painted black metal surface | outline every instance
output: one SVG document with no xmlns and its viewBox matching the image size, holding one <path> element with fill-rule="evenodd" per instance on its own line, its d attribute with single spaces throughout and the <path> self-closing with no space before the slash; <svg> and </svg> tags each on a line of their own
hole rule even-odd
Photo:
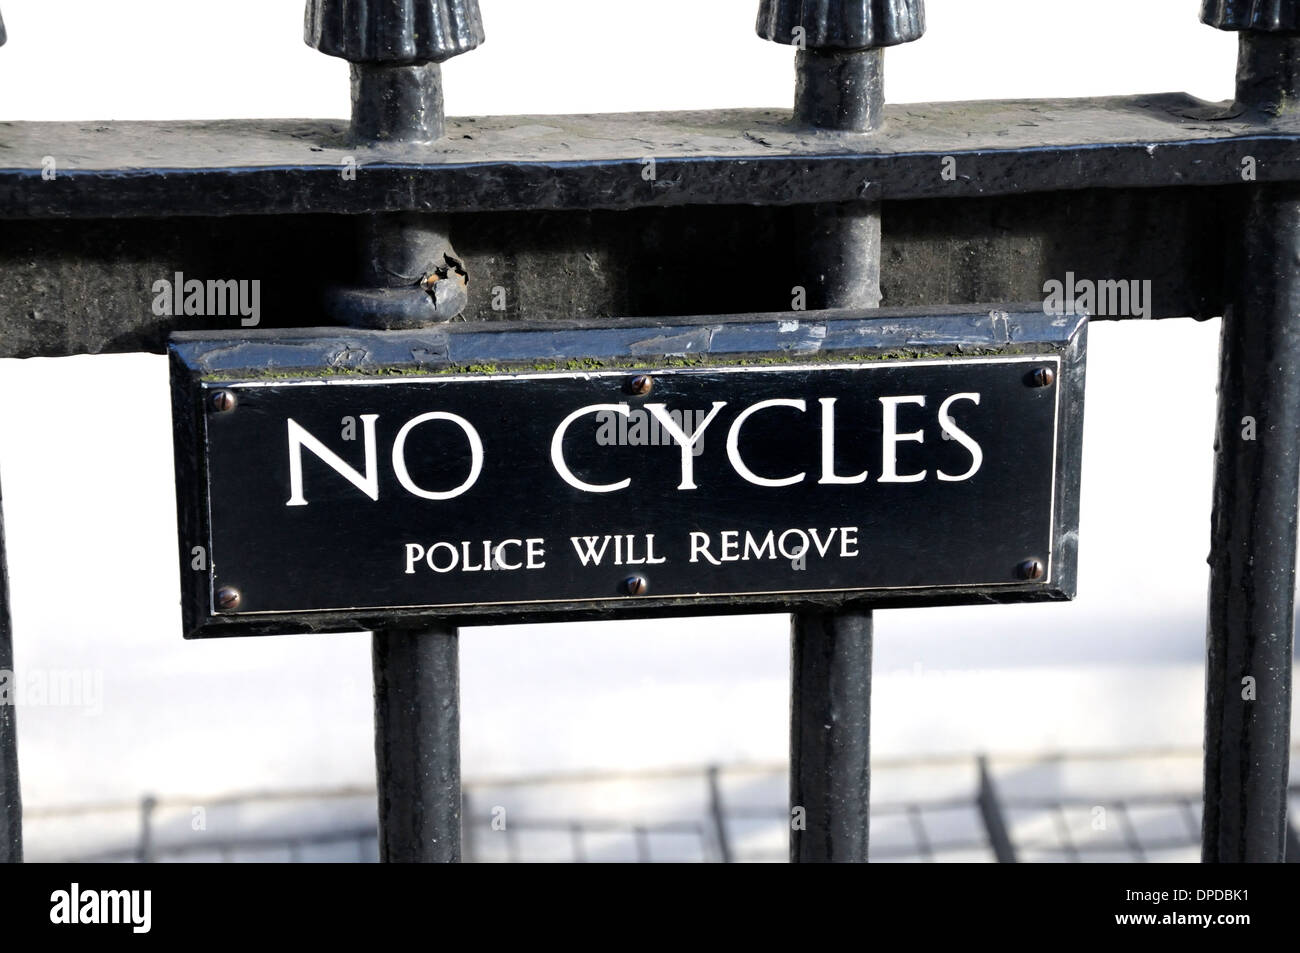
<svg viewBox="0 0 1300 953">
<path fill-rule="evenodd" d="M 1286 856 L 1296 569 L 1300 465 L 1300 193 L 1295 187 L 1258 186 L 1243 196 L 1228 263 L 1231 293 L 1222 326 L 1207 629 L 1204 810 L 1202 828 L 1202 859 L 1207 862 L 1282 862 Z M 1281 123 L 1300 115 L 1295 102 L 1300 88 L 1300 36 L 1267 31 L 1296 27 L 1299 4 L 1293 2 L 1225 3 L 1206 6 L 1207 18 L 1226 28 L 1245 28 L 1238 45 L 1237 105 Z"/>
<path fill-rule="evenodd" d="M 429 616 L 435 604 L 444 618 L 671 614 L 686 611 L 752 611 L 782 603 L 836 605 L 874 588 L 880 601 L 917 604 L 1059 598 L 1073 591 L 1073 526 L 1077 495 L 1077 424 L 1082 412 L 1082 329 L 1078 318 L 1051 319 L 1041 314 L 920 320 L 736 323 L 700 328 L 575 329 L 566 332 L 434 329 L 406 334 L 358 332 L 285 340 L 178 339 L 173 350 L 187 634 L 351 628 L 379 619 Z M 646 446 L 650 418 L 632 415 L 650 404 L 706 412 L 725 400 L 691 464 L 698 490 L 683 492 L 683 454 L 667 443 Z M 929 470 L 925 484 L 883 484 L 880 397 L 926 393 L 928 404 L 898 430 L 926 429 L 926 445 L 903 442 L 898 473 Z M 303 453 L 301 502 L 293 492 L 288 417 L 359 468 L 366 457 L 367 414 L 374 414 L 377 502 L 310 451 Z M 949 408 L 978 410 L 984 462 L 970 481 L 938 481 L 937 471 L 961 476 L 974 461 L 959 439 L 943 441 L 933 413 L 947 396 L 979 391 L 980 405 L 958 399 Z M 725 531 L 757 531 L 752 545 L 762 548 L 766 532 L 815 527 L 824 553 L 798 562 L 799 533 L 786 538 L 787 558 L 724 559 Z M 391 463 L 398 427 L 434 410 L 470 421 L 483 448 L 473 488 L 450 500 L 423 500 L 409 486 L 442 492 L 466 481 L 475 467 L 458 424 L 444 419 L 416 424 L 403 445 L 407 483 Z M 837 425 L 858 436 L 839 452 L 837 475 L 875 474 L 860 485 L 821 485 L 820 397 L 839 398 Z M 760 487 L 734 466 L 727 434 L 744 406 L 773 398 L 807 400 L 808 411 L 771 407 L 746 422 L 736 453 L 760 479 L 809 473 L 801 486 Z M 635 478 L 627 492 L 591 493 L 566 481 L 555 461 L 553 435 L 570 413 L 597 403 L 628 408 L 575 419 L 560 446 L 575 480 L 595 484 Z M 555 353 L 582 354 L 581 373 L 505 378 L 502 370 L 564 366 Z M 600 566 L 583 566 L 570 537 L 613 536 Z M 648 396 L 631 395 L 622 362 L 661 372 Z M 834 526 L 857 526 L 862 544 L 832 551 L 825 543 Z M 1021 562 L 1051 553 L 1046 575 L 1035 581 L 1017 575 Z M 1028 374 L 1043 365 L 1060 371 L 1052 387 L 1030 387 Z M 488 538 L 488 564 L 547 563 L 532 570 L 476 569 Z M 233 612 L 209 612 L 225 586 L 240 592 Z M 195 545 L 210 553 L 214 578 L 193 569 Z M 236 409 L 214 413 L 215 391 L 232 392 Z M 625 582 L 643 574 L 649 594 L 629 598 Z M 342 441 L 343 417 L 353 417 L 355 441 Z M 836 353 L 860 363 L 834 371 Z M 811 366 L 792 378 L 782 365 Z M 646 550 L 648 534 L 656 538 L 653 564 Z M 694 552 L 690 532 L 708 533 Z M 445 573 L 454 548 L 460 569 Z M 637 564 L 625 558 L 630 533 Z M 423 367 L 423 379 L 401 373 Z"/>
<path fill-rule="evenodd" d="M 674 597 L 1004 585 L 1018 582 L 1017 565 L 1050 553 L 1057 391 L 1028 382 L 1034 370 L 1058 364 L 1033 357 L 951 363 L 875 362 L 847 369 L 655 370 L 653 392 L 645 399 L 629 398 L 626 372 L 354 383 L 319 381 L 273 385 L 211 384 L 238 399 L 233 411 L 208 414 L 206 437 L 213 587 L 235 586 L 243 595 L 237 613 L 570 602 L 618 597 L 629 574 L 647 576 L 651 592 Z M 345 470 L 377 479 L 371 499 L 312 451 L 294 451 L 293 434 L 309 435 L 346 459 Z M 650 409 L 657 409 L 701 441 L 686 456 Z M 939 426 L 946 411 L 958 422 L 948 440 Z M 340 421 L 351 421 L 352 444 L 339 442 Z M 884 436 L 923 432 L 923 445 Z M 301 478 L 292 480 L 293 461 L 301 460 Z"/>
<path fill-rule="evenodd" d="M 878 130 L 883 119 L 883 54 L 877 49 L 854 51 L 801 50 L 796 57 L 796 83 L 793 119 L 796 126 L 829 132 L 847 132 L 864 133 Z"/>
<path fill-rule="evenodd" d="M 1259 182 L 1300 179 L 1300 131 L 1291 123 L 1260 123 L 1229 104 L 1210 104 L 1182 93 L 1093 99 L 921 104 L 887 107 L 882 132 L 873 138 L 830 137 L 794 127 L 786 110 L 740 110 L 576 116 L 448 118 L 446 140 L 435 145 L 396 145 L 360 150 L 350 141 L 347 123 L 303 120 L 148 123 L 0 123 L 0 218 L 92 218 L 357 213 L 386 211 L 481 212 L 508 210 L 607 209 L 704 204 L 788 205 L 867 199 L 953 198 L 1096 188 L 1242 184 L 1242 158 L 1255 157 Z M 44 158 L 61 157 L 57 180 L 42 176 Z M 955 159 L 954 175 L 942 175 L 946 156 Z"/>
<path fill-rule="evenodd" d="M 461 861 L 461 817 L 458 634 L 454 627 L 432 624 L 421 628 L 377 630 L 372 637 L 373 668 L 375 675 L 375 723 L 380 859 L 384 862 L 452 863 Z"/>
<path fill-rule="evenodd" d="M 791 685 L 790 807 L 791 811 L 790 861 L 795 863 L 868 862 L 870 801 L 870 713 L 874 624 L 872 611 L 851 608 L 833 612 L 804 612 L 793 615 L 791 639 Z"/>
<path fill-rule="evenodd" d="M 1079 315 L 1058 316 L 1014 307 L 994 310 L 896 309 L 697 316 L 676 319 L 467 323 L 396 332 L 320 328 L 297 331 L 252 331 L 240 333 L 182 332 L 172 336 L 168 349 L 178 369 L 195 378 L 264 380 L 322 372 L 373 378 L 392 373 L 433 373 L 449 369 L 463 372 L 489 364 L 503 368 L 556 367 L 577 356 L 591 370 L 636 369 L 667 361 L 690 365 L 856 360 L 864 356 L 886 358 L 1057 353 L 1081 343 L 1085 320 Z"/>
<path fill-rule="evenodd" d="M 7 567 L 2 520 L 0 516 L 0 678 L 6 682 L 6 696 L 0 700 L 0 863 L 20 863 L 23 857 L 22 824 L 22 811 L 17 752 L 16 706 L 14 702 L 12 631 L 9 602 Z M 6 42 L 7 36 L 2 18 L 0 18 L 0 47 Z"/>
<path fill-rule="evenodd" d="M 834 612 L 796 612 L 791 619 L 790 794 L 791 823 L 790 852 L 791 862 L 867 861 L 869 834 L 870 778 L 870 732 L 873 619 L 869 609 L 849 608 Z M 760 5 L 760 33 L 766 25 L 773 34 L 787 32 L 798 44 L 793 123 L 831 135 L 878 134 L 884 116 L 883 49 L 827 48 L 833 30 L 841 43 L 872 46 L 911 38 L 921 30 L 921 4 L 859 2 L 796 5 L 765 2 Z M 814 205 L 798 211 L 801 274 L 814 277 L 808 288 L 814 307 L 872 309 L 881 305 L 882 241 L 882 207 L 876 200 Z M 915 20 L 909 24 L 898 22 L 905 9 Z M 814 27 L 811 47 L 806 36 L 808 26 Z M 849 27 L 847 37 L 835 27 Z"/>
<path fill-rule="evenodd" d="M 366 268 L 358 267 L 359 223 L 346 216 L 307 215 L 81 222 L 9 222 L 0 231 L 0 356 L 19 357 L 131 351 L 163 352 L 170 332 L 239 330 L 239 315 L 157 315 L 154 284 L 178 273 L 204 279 L 246 278 L 261 281 L 260 329 L 314 326 L 330 323 L 320 312 L 328 285 L 342 281 L 364 284 Z M 500 322 L 710 315 L 693 320 L 715 324 L 717 314 L 788 310 L 795 284 L 808 288 L 811 305 L 822 271 L 803 272 L 791 236 L 806 231 L 805 208 L 727 206 L 604 212 L 522 213 L 452 216 L 457 252 L 471 278 L 465 320 Z M 974 302 L 1029 301 L 1042 297 L 1044 282 L 1074 273 L 1095 280 L 1151 280 L 1148 310 L 1114 317 L 1214 317 L 1222 313 L 1224 251 L 1239 189 L 1106 190 L 986 199 L 884 203 L 882 253 L 890 268 L 883 289 L 885 307 L 932 306 L 966 309 Z M 422 291 L 409 297 L 413 318 L 441 313 Z"/>
<path fill-rule="evenodd" d="M 1300 31 L 1300 4 L 1293 0 L 1202 0 L 1201 21 L 1220 29 L 1278 32 L 1291 32 Z"/>
<path fill-rule="evenodd" d="M 1243 246 L 1235 264 L 1240 277 L 1236 300 L 1224 319 L 1221 355 L 1207 645 L 1206 761 L 1203 858 L 1208 862 L 1282 861 L 1285 851 L 1297 533 L 1297 487 L 1300 480 L 1300 327 L 1296 326 L 1300 309 L 1300 193 L 1262 190 L 1252 195 L 1242 229 Z"/>
<path fill-rule="evenodd" d="M 924 0 L 761 0 L 757 26 L 758 35 L 775 42 L 810 48 L 852 50 L 901 44 L 919 38 L 925 31 Z"/>
<path fill-rule="evenodd" d="M 1240 33 L 1236 88 L 1236 106 L 1269 121 L 1292 124 L 1300 115 L 1300 33 L 1259 32 L 1251 30 Z"/>
<path fill-rule="evenodd" d="M 357 63 L 398 64 L 441 62 L 478 47 L 485 40 L 478 0 L 308 0 L 305 21 L 305 42 L 321 52 Z"/>
<path fill-rule="evenodd" d="M 7 566 L 3 525 L 0 521 L 0 863 L 17 863 L 23 860 L 22 808 L 17 751 L 16 692 Z"/>
<path fill-rule="evenodd" d="M 388 625 L 373 632 L 373 662 L 380 859 L 386 862 L 456 862 L 460 861 L 462 795 L 460 785 L 458 632 L 454 627 L 436 622 L 413 631 Z M 433 143 L 445 135 L 441 61 L 478 46 L 484 38 L 476 0 L 308 0 L 306 40 L 324 51 L 351 59 L 352 141 L 360 149 L 383 143 Z M 365 216 L 361 230 L 361 287 L 334 282 L 326 293 L 326 309 L 333 320 L 350 326 L 384 329 L 419 326 L 457 318 L 467 305 L 467 276 L 450 241 L 448 222 L 441 216 L 400 213 Z"/>
</svg>

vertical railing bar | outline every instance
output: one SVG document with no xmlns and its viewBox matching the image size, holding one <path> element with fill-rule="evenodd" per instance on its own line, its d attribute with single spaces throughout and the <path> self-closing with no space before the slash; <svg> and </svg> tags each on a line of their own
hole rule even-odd
<svg viewBox="0 0 1300 953">
<path fill-rule="evenodd" d="M 8 697 L 0 700 L 0 863 L 19 863 L 23 860 L 22 807 L 17 750 L 17 728 L 13 650 L 7 565 L 2 509 L 0 507 L 0 679 L 4 679 Z"/>
<path fill-rule="evenodd" d="M 1281 862 L 1285 855 L 1296 546 L 1297 481 L 1300 477 L 1300 281 L 1300 189 L 1256 185 L 1247 199 L 1243 257 L 1234 301 L 1223 318 L 1207 644 L 1205 775 L 1202 855 L 1205 862 Z"/>
<path fill-rule="evenodd" d="M 711 824 L 699 823 L 693 826 L 699 843 L 701 863 L 708 863 L 710 859 L 709 851 L 711 846 L 717 846 L 713 844 L 714 835 Z M 734 857 L 724 862 L 729 863 L 734 862 Z M 719 858 L 719 862 L 723 862 Z"/>
<path fill-rule="evenodd" d="M 977 758 L 978 787 L 977 804 L 985 829 L 989 844 L 998 863 L 1017 863 L 1017 856 L 1010 832 L 992 776 L 987 757 L 981 754 Z"/>
<path fill-rule="evenodd" d="M 473 863 L 478 862 L 477 846 L 478 847 L 473 803 L 468 790 L 462 788 L 462 812 L 461 825 L 464 857 L 464 862 Z"/>
<path fill-rule="evenodd" d="M 1244 194 L 1239 240 L 1229 243 L 1229 292 L 1221 333 L 1207 629 L 1204 795 L 1202 858 L 1205 862 L 1282 862 L 1286 843 L 1297 543 L 1297 508 L 1300 503 L 1300 254 L 1300 186 L 1256 182 Z M 1300 116 L 1300 35 L 1274 29 L 1264 18 L 1255 19 L 1256 4 L 1231 1 L 1205 4 L 1202 19 L 1225 28 L 1240 30 L 1235 108 L 1263 124 Z"/>
<path fill-rule="evenodd" d="M 792 677 L 790 803 L 792 814 L 790 848 L 791 862 L 867 862 L 869 845 L 870 755 L 869 735 L 873 625 L 871 611 L 861 606 L 834 612 L 797 612 L 792 619 Z M 826 134 L 867 134 L 879 129 L 883 115 L 883 46 L 918 38 L 922 29 L 918 2 L 850 0 L 836 15 L 841 19 L 871 26 L 848 43 L 811 9 L 770 0 L 761 0 L 758 29 L 767 39 L 797 46 L 794 125 Z M 808 308 L 878 308 L 881 298 L 881 205 L 869 199 L 858 202 L 810 207 L 804 211 L 801 264 Z"/>
<path fill-rule="evenodd" d="M 929 862 L 934 861 L 934 853 L 924 823 L 920 806 L 914 802 L 907 805 L 906 810 L 917 846 L 918 853 L 922 860 Z"/>
<path fill-rule="evenodd" d="M 1294 824 L 1288 822 L 1286 829 L 1286 843 L 1285 862 L 1290 863 L 1300 863 L 1300 835 L 1298 835 Z"/>
<path fill-rule="evenodd" d="M 707 768 L 707 780 L 709 795 L 709 805 L 712 822 L 714 839 L 718 858 L 720 863 L 729 863 L 733 862 L 720 784 L 720 768 L 715 764 Z"/>
<path fill-rule="evenodd" d="M 375 686 L 375 718 L 380 862 L 459 862 L 461 858 L 461 814 L 458 632 L 453 626 L 434 626 L 419 630 L 388 629 L 373 633 L 373 662 Z"/>
<path fill-rule="evenodd" d="M 1068 817 L 1063 803 L 1056 801 L 1051 807 L 1062 848 L 1070 862 L 1078 863 L 1081 859 L 1081 855 L 1075 844 L 1070 830 Z"/>
<path fill-rule="evenodd" d="M 1201 835 L 1201 822 L 1196 818 L 1192 802 L 1186 799 L 1179 799 L 1179 803 L 1184 820 L 1188 828 L 1191 838 L 1194 843 L 1199 843 Z"/>
<path fill-rule="evenodd" d="M 1127 806 L 1122 800 L 1114 803 L 1113 808 L 1119 816 L 1126 843 L 1131 853 L 1137 858 L 1137 862 L 1144 863 L 1148 860 Z"/>
<path fill-rule="evenodd" d="M 507 856 L 507 862 L 512 863 L 519 863 L 521 858 L 520 847 L 515 829 L 508 821 L 504 830 L 506 836 Z"/>
<path fill-rule="evenodd" d="M 148 795 L 142 798 L 140 806 L 140 824 L 139 841 L 137 853 L 137 862 L 144 864 L 155 862 L 153 818 L 157 805 L 157 799 Z"/>
<path fill-rule="evenodd" d="M 459 734 L 458 631 L 452 626 L 433 622 L 421 629 L 393 627 L 373 632 L 379 857 L 382 862 L 459 862 L 461 858 L 461 792 Z M 307 0 L 306 40 L 319 51 L 351 62 L 352 90 L 351 143 L 362 148 L 382 144 L 426 144 L 440 139 L 445 131 L 441 62 L 478 46 L 484 40 L 477 0 L 457 0 L 443 4 L 441 14 L 455 29 L 430 31 L 427 26 L 431 4 L 406 4 L 372 20 L 348 18 L 344 0 Z M 445 220 L 436 216 L 376 214 L 360 219 L 362 282 L 371 290 L 413 289 L 447 259 L 451 249 Z M 336 287 L 328 305 L 332 317 L 345 323 L 388 328 L 454 319 L 464 310 L 465 294 L 430 295 L 434 313 L 413 318 L 398 307 Z"/>
<path fill-rule="evenodd" d="M 846 610 L 833 613 L 798 613 L 792 619 L 792 707 L 790 785 L 792 862 L 867 862 L 869 841 L 870 741 L 869 731 L 872 641 L 872 616 L 869 610 Z"/>
</svg>

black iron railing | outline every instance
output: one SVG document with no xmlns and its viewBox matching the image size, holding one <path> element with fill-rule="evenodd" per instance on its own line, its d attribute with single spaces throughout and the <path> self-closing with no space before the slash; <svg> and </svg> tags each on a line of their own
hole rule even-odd
<svg viewBox="0 0 1300 953">
<path fill-rule="evenodd" d="M 619 319 L 789 312 L 787 262 L 809 275 L 809 308 L 869 312 L 881 303 L 901 307 L 1043 300 L 1043 282 L 1069 269 L 1109 279 L 1139 273 L 1152 282 L 1150 317 L 1224 317 L 1210 567 L 1203 817 L 1184 812 L 1185 794 L 1166 799 L 1200 826 L 1205 861 L 1280 861 L 1286 852 L 1300 412 L 1300 0 L 1204 0 L 1204 22 L 1241 33 L 1235 101 L 1211 105 L 1181 94 L 887 108 L 883 95 L 883 47 L 919 38 L 925 26 L 921 0 L 762 0 L 759 33 L 798 48 L 794 109 L 556 118 L 537 136 L 535 117 L 445 118 L 441 64 L 484 40 L 477 0 L 423 0 L 401 5 L 352 0 L 311 0 L 307 41 L 352 63 L 352 121 L 0 124 L 0 358 L 163 350 L 178 321 L 152 313 L 139 290 L 176 271 L 262 276 L 262 335 L 303 325 L 392 328 L 449 320 L 569 320 L 579 332 Z M 364 626 L 374 628 L 380 855 L 386 859 L 456 861 L 462 854 L 457 619 L 439 615 Z M 792 860 L 866 860 L 870 790 L 871 601 L 794 608 L 790 805 L 807 813 L 808 829 L 787 829 Z M 23 857 L 13 707 L 0 706 L 0 862 Z M 993 852 L 1003 860 L 1036 848 L 1016 836 L 1015 798 L 996 798 L 987 778 L 973 802 Z M 717 857 L 743 856 L 725 835 L 736 809 L 714 802 L 702 820 L 672 834 L 716 843 Z M 922 855 L 935 856 L 952 845 L 931 831 L 935 808 L 910 801 L 897 809 Z M 1131 800 L 1114 802 L 1129 854 L 1149 854 Z M 1033 807 L 1056 821 L 1065 855 L 1083 857 L 1086 848 L 1067 838 L 1069 803 Z M 505 276 L 526 276 L 505 311 L 471 291 L 510 283 Z M 7 593 L 0 581 L 0 669 L 12 667 Z M 422 262 L 455 259 L 447 282 L 409 281 Z M 563 820 L 560 832 L 589 853 L 590 823 Z M 169 843 L 149 825 L 136 854 L 151 860 Z M 632 841 L 652 860 L 656 828 L 632 827 Z M 195 316 L 184 329 L 231 329 L 229 320 Z M 342 187 L 340 172 L 364 164 L 366 171 Z M 653 607 L 655 613 L 686 613 L 687 605 Z"/>
<path fill-rule="evenodd" d="M 896 788 L 895 777 L 906 773 L 945 791 L 942 795 L 880 800 L 872 806 L 873 858 L 879 861 L 1138 862 L 1197 859 L 1201 822 L 1200 794 L 1194 790 L 1148 790 L 1129 775 L 1146 760 L 1166 765 L 1174 777 L 1194 772 L 1195 752 L 1122 752 L 1104 755 L 883 761 L 875 766 L 877 785 Z M 613 774 L 553 775 L 465 784 L 464 860 L 472 862 L 773 862 L 786 860 L 789 813 L 780 801 L 787 777 L 783 766 L 735 766 Z M 37 845 L 35 858 L 113 862 L 240 861 L 378 861 L 371 789 L 341 789 L 156 801 L 31 812 L 38 830 L 69 826 L 78 817 L 98 817 L 93 850 L 56 851 Z M 1075 770 L 1089 765 L 1108 793 L 1091 796 L 1075 782 L 1038 793 L 1001 793 L 998 788 L 1029 768 Z M 599 807 L 605 791 L 651 805 L 615 813 Z M 532 805 L 551 800 L 570 801 L 568 816 L 545 814 Z M 302 819 L 322 805 L 334 805 L 329 823 Z M 210 819 L 201 831 L 191 825 L 197 803 Z M 952 773 L 959 770 L 970 784 L 964 792 L 953 789 Z M 1290 859 L 1300 863 L 1300 844 L 1292 829 Z M 1300 781 L 1290 787 L 1292 801 L 1300 801 Z M 135 825 L 134 835 L 104 833 Z"/>
</svg>

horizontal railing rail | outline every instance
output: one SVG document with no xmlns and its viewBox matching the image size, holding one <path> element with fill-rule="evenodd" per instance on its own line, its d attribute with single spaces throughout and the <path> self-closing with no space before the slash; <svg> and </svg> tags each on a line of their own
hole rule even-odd
<svg viewBox="0 0 1300 953">
<path fill-rule="evenodd" d="M 784 791 L 784 765 L 740 763 L 726 766 L 686 766 L 644 771 L 594 771 L 483 778 L 465 783 L 465 860 L 472 862 L 692 860 L 706 862 L 760 862 L 785 860 L 784 832 L 790 814 L 776 796 L 761 803 L 726 796 L 726 787 L 766 780 L 770 792 Z M 1176 748 L 980 758 L 959 755 L 884 759 L 874 767 L 878 781 L 909 772 L 968 772 L 972 783 L 964 794 L 879 800 L 872 804 L 873 856 L 879 860 L 1061 860 L 1078 863 L 1090 858 L 1139 862 L 1194 852 L 1200 836 L 1200 792 L 1193 790 L 1112 790 L 1123 782 L 1111 778 L 1105 795 L 1074 790 L 1043 794 L 998 794 L 996 784 L 980 784 L 982 764 L 994 782 L 1030 769 L 1090 766 L 1093 772 L 1114 774 L 1161 759 L 1194 764 L 1200 753 Z M 293 862 L 322 859 L 361 862 L 377 861 L 375 823 L 347 819 L 308 830 L 257 830 L 177 836 L 158 822 L 167 811 L 178 812 L 183 820 L 197 803 L 210 813 L 321 802 L 356 801 L 359 809 L 368 811 L 375 791 L 362 785 L 335 788 L 250 792 L 208 797 L 175 797 L 31 808 L 27 815 L 34 824 L 64 822 L 96 815 L 139 815 L 139 833 L 131 842 L 47 858 L 86 862 L 232 861 L 257 858 Z M 590 816 L 577 810 L 569 817 L 496 812 L 486 805 L 524 789 L 567 788 L 581 800 L 583 792 L 614 784 L 644 791 L 684 782 L 698 795 L 689 817 Z M 1008 842 L 999 849 L 989 815 L 1001 818 Z M 1098 809 L 1107 813 L 1104 830 L 1093 828 Z M 1291 786 L 1292 797 L 1300 799 L 1300 781 Z"/>
</svg>

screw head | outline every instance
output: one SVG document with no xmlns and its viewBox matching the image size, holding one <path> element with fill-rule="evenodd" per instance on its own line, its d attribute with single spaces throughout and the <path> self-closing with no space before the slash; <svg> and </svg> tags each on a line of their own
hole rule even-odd
<svg viewBox="0 0 1300 953">
<path fill-rule="evenodd" d="M 648 375 L 637 375 L 630 380 L 629 385 L 631 393 L 637 396 L 644 396 L 650 393 L 653 387 L 653 378 Z"/>
<path fill-rule="evenodd" d="M 215 595 L 215 599 L 218 607 L 225 611 L 231 611 L 238 608 L 242 600 L 241 592 L 233 587 L 226 586 L 218 589 Z"/>
<path fill-rule="evenodd" d="M 1050 367 L 1045 366 L 1034 369 L 1029 376 L 1029 382 L 1031 386 L 1038 387 L 1050 387 L 1055 382 L 1056 374 L 1055 370 Z"/>
<path fill-rule="evenodd" d="M 1041 579 L 1045 573 L 1045 568 L 1043 563 L 1037 559 L 1029 559 L 1019 564 L 1017 568 L 1017 575 L 1022 579 L 1028 581 L 1035 581 Z"/>
<path fill-rule="evenodd" d="M 643 576 L 632 576 L 624 580 L 623 587 L 626 594 L 632 596 L 639 596 L 647 593 L 649 586 L 648 580 Z"/>
<path fill-rule="evenodd" d="M 237 404 L 237 398 L 233 391 L 226 390 L 218 390 L 212 394 L 210 401 L 212 409 L 218 413 L 224 413 L 234 410 Z"/>
</svg>

